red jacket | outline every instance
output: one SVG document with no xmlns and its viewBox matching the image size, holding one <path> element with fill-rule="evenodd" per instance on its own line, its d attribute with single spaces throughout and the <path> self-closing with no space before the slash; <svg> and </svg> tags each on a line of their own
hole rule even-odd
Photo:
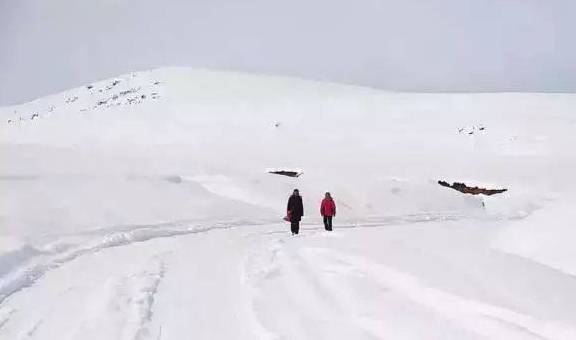
<svg viewBox="0 0 576 340">
<path fill-rule="evenodd" d="M 336 212 L 336 207 L 334 202 L 333 199 L 330 199 L 324 198 L 321 203 L 321 206 L 320 211 L 322 216 L 335 216 Z"/>
</svg>

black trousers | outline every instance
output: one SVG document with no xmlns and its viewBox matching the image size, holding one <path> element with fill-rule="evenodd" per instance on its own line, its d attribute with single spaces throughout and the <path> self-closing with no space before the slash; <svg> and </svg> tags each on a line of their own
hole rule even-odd
<svg viewBox="0 0 576 340">
<path fill-rule="evenodd" d="M 300 221 L 296 220 L 292 220 L 294 221 L 291 221 L 291 231 L 293 234 L 297 234 L 299 233 Z"/>
<path fill-rule="evenodd" d="M 325 229 L 325 230 L 330 231 L 332 231 L 332 216 L 324 216 L 323 218 Z"/>
</svg>

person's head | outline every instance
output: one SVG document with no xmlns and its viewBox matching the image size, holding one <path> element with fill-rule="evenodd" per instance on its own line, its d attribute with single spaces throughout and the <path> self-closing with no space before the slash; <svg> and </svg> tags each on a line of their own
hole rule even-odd
<svg viewBox="0 0 576 340">
<path fill-rule="evenodd" d="M 299 196 L 299 190 L 298 189 L 294 189 L 293 194 L 295 196 Z"/>
<path fill-rule="evenodd" d="M 331 199 L 331 194 L 328 192 L 325 193 L 325 198 L 330 199 Z"/>
</svg>

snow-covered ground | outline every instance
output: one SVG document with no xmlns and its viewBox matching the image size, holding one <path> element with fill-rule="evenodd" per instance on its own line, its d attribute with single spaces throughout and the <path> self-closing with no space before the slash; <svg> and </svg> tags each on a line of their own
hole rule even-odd
<svg viewBox="0 0 576 340">
<path fill-rule="evenodd" d="M 285 78 L 173 68 L 123 75 L 20 105 L 0 109 L 0 339 L 571 339 L 576 339 L 576 251 L 574 246 L 576 142 L 576 94 L 408 94 Z M 287 197 L 295 187 L 303 194 L 305 215 L 300 236 L 292 237 L 283 219 Z M 333 193 L 338 207 L 334 233 L 323 232 L 318 206 L 325 190 Z M 465 195 L 437 184 L 438 180 L 509 190 L 505 193 L 488 197 Z M 303 173 L 298 179 L 270 174 L 267 169 L 294 169 Z"/>
</svg>

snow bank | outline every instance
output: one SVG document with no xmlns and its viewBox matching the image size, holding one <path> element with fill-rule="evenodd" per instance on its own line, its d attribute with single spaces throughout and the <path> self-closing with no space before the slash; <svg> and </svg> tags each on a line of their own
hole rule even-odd
<svg viewBox="0 0 576 340">
<path fill-rule="evenodd" d="M 535 212 L 524 220 L 515 222 L 500 232 L 498 236 L 494 241 L 494 246 L 498 249 L 532 259 L 572 275 L 576 275 L 576 248 L 573 243 L 576 238 L 576 230 L 574 226 L 576 215 L 574 202 L 568 199 L 550 203 L 546 207 Z"/>
</svg>

